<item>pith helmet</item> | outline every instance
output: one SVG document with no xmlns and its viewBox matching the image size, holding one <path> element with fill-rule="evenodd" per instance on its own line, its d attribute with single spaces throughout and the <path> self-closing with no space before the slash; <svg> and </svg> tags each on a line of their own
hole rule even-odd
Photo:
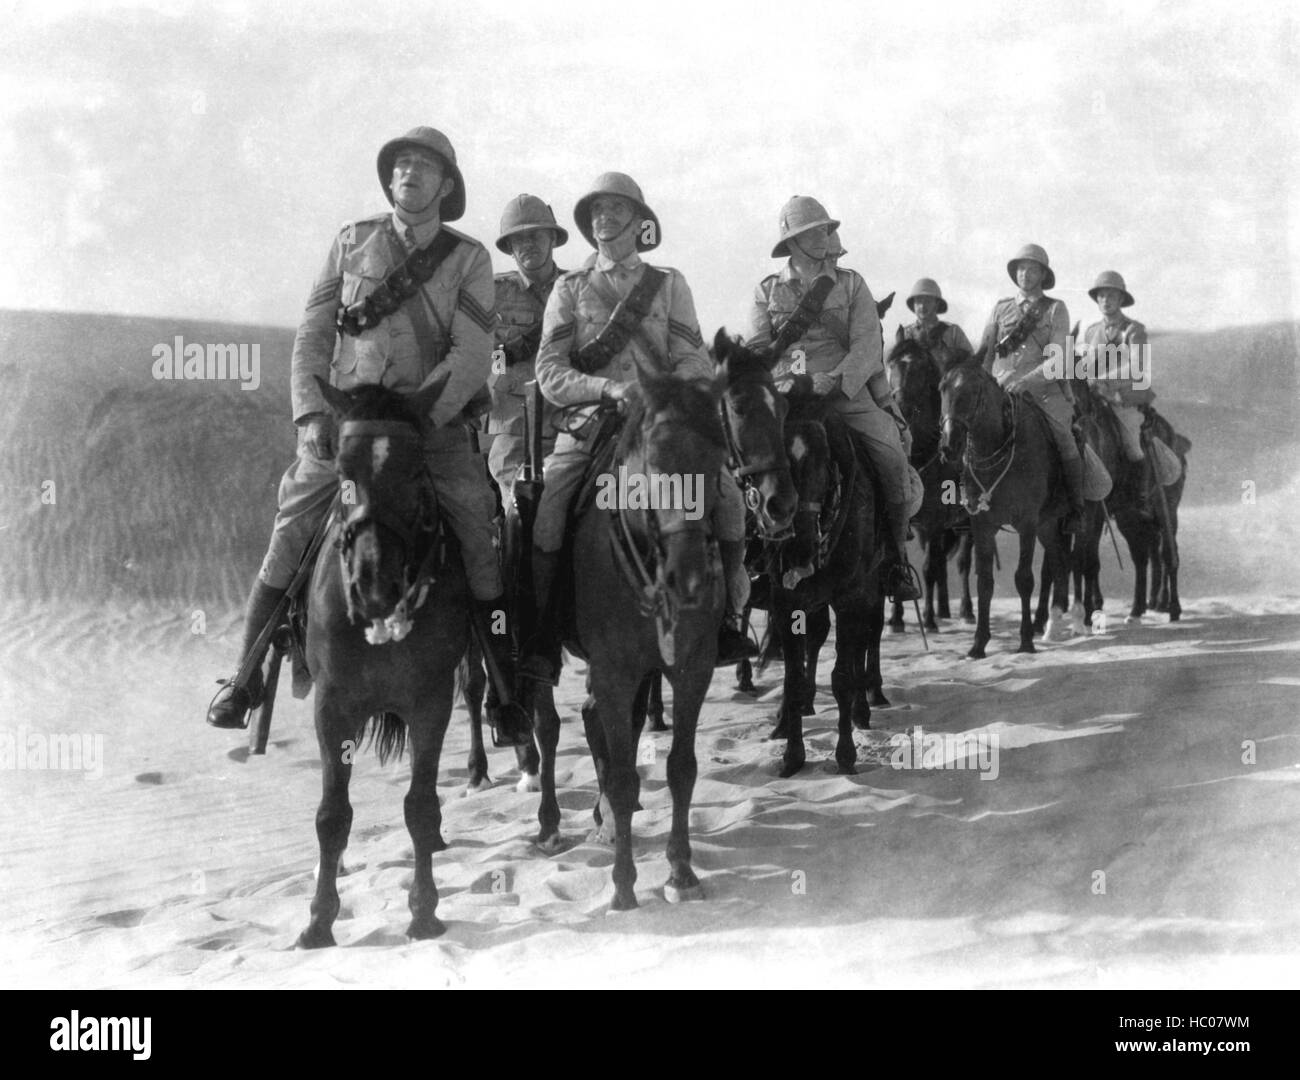
<svg viewBox="0 0 1300 1080">
<path fill-rule="evenodd" d="M 1135 302 L 1133 297 L 1127 289 L 1123 278 L 1117 271 L 1103 271 L 1097 278 L 1088 294 L 1096 302 L 1098 292 L 1103 289 L 1115 289 L 1121 293 L 1121 307 L 1132 306 Z"/>
<path fill-rule="evenodd" d="M 653 229 L 639 228 L 636 239 L 637 251 L 646 251 L 658 246 L 661 240 L 661 228 L 657 217 L 645 201 L 639 186 L 630 176 L 617 172 L 606 172 L 597 178 L 588 192 L 579 199 L 574 209 L 574 219 L 582 235 L 595 248 L 596 243 L 592 229 L 591 216 L 591 204 L 597 196 L 608 195 L 622 196 L 632 202 L 643 222 L 648 221 L 653 224 Z"/>
<path fill-rule="evenodd" d="M 462 217 L 465 210 L 465 190 L 463 177 L 456 163 L 455 152 L 450 141 L 444 134 L 430 127 L 415 127 L 405 134 L 386 143 L 378 153 L 377 170 L 384 193 L 391 205 L 394 201 L 390 186 L 394 163 L 399 151 L 408 147 L 416 147 L 432 152 L 442 158 L 446 165 L 448 175 L 455 180 L 455 188 L 441 203 L 439 216 L 442 221 L 453 221 Z"/>
<path fill-rule="evenodd" d="M 535 195 L 521 194 L 507 204 L 501 219 L 500 234 L 495 243 L 499 251 L 511 255 L 509 237 L 515 234 L 540 229 L 551 229 L 555 234 L 555 247 L 561 246 L 568 241 L 567 231 L 558 225 L 551 207 Z"/>
<path fill-rule="evenodd" d="M 790 256 L 787 240 L 820 225 L 827 225 L 832 234 L 840 227 L 840 222 L 831 218 L 823 206 L 815 198 L 795 195 L 781 209 L 779 217 L 779 239 L 772 252 L 773 258 Z"/>
<path fill-rule="evenodd" d="M 833 258 L 839 258 L 848 254 L 847 250 L 843 248 L 839 235 L 838 230 L 831 230 L 828 236 L 828 257 Z"/>
<path fill-rule="evenodd" d="M 942 314 L 948 310 L 948 305 L 942 296 L 939 286 L 933 279 L 921 278 L 913 286 L 906 301 L 907 307 L 914 312 L 913 300 L 919 296 L 927 296 L 937 299 L 937 313 Z"/>
<path fill-rule="evenodd" d="M 1043 248 L 1036 244 L 1030 243 L 1024 245 L 1007 264 L 1008 273 L 1014 283 L 1016 281 L 1015 270 L 1015 264 L 1020 261 L 1027 260 L 1037 262 L 1043 267 L 1045 272 L 1042 286 L 1044 290 L 1053 288 L 1055 284 L 1055 278 L 1054 273 L 1050 268 L 1047 254 Z"/>
</svg>

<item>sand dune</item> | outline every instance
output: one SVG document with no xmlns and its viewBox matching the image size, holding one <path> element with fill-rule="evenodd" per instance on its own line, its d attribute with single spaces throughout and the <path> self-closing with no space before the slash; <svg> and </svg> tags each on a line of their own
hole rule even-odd
<svg viewBox="0 0 1300 1080">
<path fill-rule="evenodd" d="M 673 907 L 662 899 L 670 805 L 663 771 L 670 735 L 644 737 L 642 810 L 635 818 L 639 911 L 609 915 L 611 849 L 586 840 L 596 780 L 576 719 L 584 671 L 570 667 L 556 696 L 564 722 L 557 773 L 566 849 L 549 857 L 534 849 L 537 796 L 514 791 L 513 754 L 491 752 L 492 788 L 464 796 L 467 724 L 458 705 L 442 763 L 443 832 L 451 846 L 433 860 L 448 935 L 425 944 L 403 938 L 412 855 L 401 812 L 410 766 L 361 758 L 353 782 L 354 823 L 334 950 L 294 952 L 312 893 L 319 769 L 309 703 L 282 696 L 267 756 L 249 759 L 240 734 L 212 731 L 201 720 L 216 677 L 230 668 L 239 635 L 237 603 L 262 551 L 278 478 L 292 450 L 284 380 L 288 335 L 264 336 L 265 392 L 156 382 L 147 374 L 148 340 L 205 332 L 160 321 L 85 319 L 62 326 L 61 352 L 27 364 L 42 319 L 15 315 L 0 321 L 0 363 L 14 370 L 0 409 L 5 510 L 0 520 L 0 738 L 88 737 L 96 768 L 0 768 L 0 985 L 24 987 L 805 986 L 1295 986 L 1300 956 L 1300 589 L 1288 560 L 1298 537 L 1294 412 L 1208 411 L 1163 389 L 1160 403 L 1194 442 L 1182 527 L 1184 621 L 1122 625 L 1130 579 L 1103 550 L 1109 631 L 1015 655 L 1009 559 L 999 576 L 990 659 L 963 661 L 971 630 L 949 622 L 924 651 L 917 630 L 885 639 L 885 690 L 895 703 L 858 734 L 859 774 L 842 778 L 825 770 L 833 750 L 830 647 L 823 654 L 807 770 L 787 781 L 773 775 L 780 746 L 763 740 L 779 697 L 779 669 L 765 673 L 753 699 L 718 672 L 701 718 L 691 837 L 707 900 Z M 997 737 L 997 780 L 973 769 L 892 768 L 891 758 L 907 733 Z M 1237 469 L 1258 482 L 1255 503 L 1243 503 Z M 56 503 L 39 501 L 43 478 L 58 480 Z"/>
</svg>

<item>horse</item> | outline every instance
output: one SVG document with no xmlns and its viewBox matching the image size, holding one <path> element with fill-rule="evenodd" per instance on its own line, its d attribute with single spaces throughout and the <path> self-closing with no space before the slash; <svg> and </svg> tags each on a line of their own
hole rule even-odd
<svg viewBox="0 0 1300 1080">
<path fill-rule="evenodd" d="M 375 745 L 381 763 L 403 752 L 409 737 L 412 759 L 410 787 L 404 802 L 405 820 L 414 846 L 414 870 L 409 896 L 409 938 L 430 939 L 446 931 L 436 914 L 438 896 L 432 873 L 432 853 L 444 849 L 437 785 L 440 751 L 451 712 L 455 668 L 466 649 L 470 607 L 466 577 L 458 552 L 441 542 L 424 449 L 425 420 L 443 388 L 444 379 L 405 397 L 379 385 L 365 385 L 345 393 L 317 378 L 326 401 L 340 422 L 337 461 L 345 513 L 329 535 L 340 556 L 319 558 L 311 577 L 305 658 L 315 682 L 314 718 L 322 765 L 322 797 L 315 821 L 321 857 L 309 924 L 297 940 L 300 948 L 333 946 L 332 926 L 340 907 L 335 879 L 354 815 L 347 795 L 353 759 L 366 734 Z"/>
<path fill-rule="evenodd" d="M 939 618 L 950 618 L 948 590 L 947 561 L 957 549 L 961 535 L 954 528 L 966 517 L 957 497 L 959 470 L 953 463 L 940 460 L 940 401 L 939 386 L 943 373 L 930 351 L 914 339 L 906 338 L 894 345 L 886 359 L 886 369 L 894 395 L 912 436 L 910 460 L 924 484 L 924 499 L 911 525 L 924 555 L 923 572 L 926 593 L 923 624 L 927 630 L 938 630 L 935 601 L 937 590 Z M 903 604 L 894 601 L 889 627 L 894 632 L 904 632 Z"/>
<path fill-rule="evenodd" d="M 588 657 L 591 695 L 583 711 L 602 801 L 614 819 L 613 911 L 638 907 L 633 887 L 637 877 L 631 847 L 631 816 L 638 803 L 639 783 L 635 757 L 641 727 L 634 707 L 652 672 L 662 670 L 673 688 L 672 744 L 666 768 L 673 808 L 667 855 L 671 871 L 663 893 L 670 903 L 701 898 L 704 892 L 690 864 L 689 809 L 697 772 L 694 743 L 698 714 L 711 680 L 725 599 L 716 545 L 706 532 L 728 446 L 718 409 L 722 380 L 706 387 L 642 368 L 623 402 L 625 417 L 609 473 L 599 475 L 679 482 L 684 494 L 692 485 L 700 498 L 692 509 L 687 500 L 659 499 L 659 506 L 634 506 L 631 497 L 612 510 L 579 498 L 573 542 L 575 633 L 565 632 L 569 650 Z M 555 804 L 553 768 L 547 776 L 543 745 L 543 804 Z"/>
<path fill-rule="evenodd" d="M 1035 653 L 1030 609 L 1034 580 L 1032 561 L 1036 538 L 1045 548 L 1059 595 L 1064 594 L 1067 570 L 1061 542 L 1060 521 L 1067 511 L 1061 468 L 1045 415 L 1031 400 L 1004 392 L 993 376 L 974 361 L 952 365 L 940 383 L 942 409 L 940 453 L 947 460 L 960 460 L 972 530 L 978 593 L 978 617 L 973 645 L 967 656 L 972 659 L 984 658 L 990 636 L 989 611 L 993 590 L 993 566 L 998 528 L 1010 524 L 1019 535 L 1020 549 L 1015 581 L 1022 603 L 1019 652 Z M 1065 609 L 1058 609 L 1058 619 L 1069 619 Z"/>
<path fill-rule="evenodd" d="M 835 760 L 840 774 L 855 774 L 856 751 L 852 728 L 869 728 L 871 701 L 884 702 L 869 673 L 879 673 L 879 642 L 884 623 L 884 598 L 880 577 L 884 538 L 868 458 L 840 416 L 825 401 L 812 396 L 806 375 L 795 379 L 785 431 L 786 447 L 799 497 L 792 538 L 762 544 L 761 561 L 769 580 L 771 623 L 781 642 L 785 668 L 783 697 L 777 724 L 769 738 L 787 741 L 778 774 L 784 778 L 798 773 L 806 762 L 801 719 L 810 709 L 815 688 L 816 653 L 829 631 L 826 609 L 833 608 L 836 619 L 836 661 L 831 684 L 839 711 Z"/>
</svg>

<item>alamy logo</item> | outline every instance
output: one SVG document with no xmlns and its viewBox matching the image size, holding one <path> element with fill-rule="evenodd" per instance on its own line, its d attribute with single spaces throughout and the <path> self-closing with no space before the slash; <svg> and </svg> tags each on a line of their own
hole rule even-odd
<svg viewBox="0 0 1300 1080">
<path fill-rule="evenodd" d="M 177 335 L 171 344 L 161 343 L 153 347 L 152 376 L 157 380 L 240 381 L 242 390 L 256 390 L 260 384 L 260 344 L 215 344 L 185 343 L 181 335 Z"/>
<path fill-rule="evenodd" d="M 609 510 L 620 508 L 636 510 L 654 509 L 683 510 L 686 520 L 699 520 L 703 515 L 704 476 L 700 474 L 689 475 L 654 473 L 649 474 L 629 473 L 627 466 L 619 466 L 617 477 L 607 472 L 598 476 L 595 504 L 598 508 Z"/>
<path fill-rule="evenodd" d="M 896 770 L 967 770 L 980 771 L 980 780 L 996 780 L 1000 771 L 998 734 L 985 732 L 939 733 L 925 734 L 921 726 L 917 726 L 910 734 L 894 734 L 890 739 L 890 766 Z"/>
<path fill-rule="evenodd" d="M 50 1049 L 57 1051 L 131 1051 L 134 1060 L 148 1060 L 151 1055 L 151 1017 L 81 1017 L 79 1011 L 73 1009 L 69 1017 L 56 1017 L 51 1020 Z"/>
<path fill-rule="evenodd" d="M 1044 374 L 1048 379 L 1131 380 L 1134 389 L 1148 389 L 1151 384 L 1151 362 L 1150 345 L 1106 344 L 1086 343 L 1078 346 L 1072 336 L 1067 336 L 1064 350 L 1053 342 L 1044 349 Z"/>
<path fill-rule="evenodd" d="M 31 771 L 61 770 L 66 771 L 83 771 L 87 779 L 100 779 L 103 774 L 103 734 L 94 733 L 55 733 L 29 732 L 25 725 L 20 725 L 16 732 L 0 730 L 0 770 Z"/>
</svg>

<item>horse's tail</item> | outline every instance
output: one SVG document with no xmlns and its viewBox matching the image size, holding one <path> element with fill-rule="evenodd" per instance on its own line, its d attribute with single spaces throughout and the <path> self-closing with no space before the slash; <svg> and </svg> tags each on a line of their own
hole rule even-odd
<svg viewBox="0 0 1300 1080">
<path fill-rule="evenodd" d="M 392 755 L 399 759 L 404 755 L 407 738 L 406 722 L 397 714 L 390 711 L 371 715 L 363 726 L 358 743 L 365 745 L 373 744 L 381 765 L 385 764 Z"/>
</svg>

